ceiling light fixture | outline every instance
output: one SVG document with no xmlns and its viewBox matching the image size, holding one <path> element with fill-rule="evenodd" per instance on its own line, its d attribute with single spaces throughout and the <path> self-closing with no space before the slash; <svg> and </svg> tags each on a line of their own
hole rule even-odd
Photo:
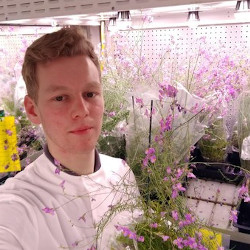
<svg viewBox="0 0 250 250">
<path fill-rule="evenodd" d="M 115 17 L 110 17 L 109 20 L 108 27 L 108 31 L 112 32 L 116 32 L 118 30 L 117 23 L 117 18 Z"/>
<path fill-rule="evenodd" d="M 116 22 L 117 22 L 118 29 L 123 30 L 125 30 L 131 28 L 132 21 L 131 18 L 130 11 L 119 11 L 118 14 Z"/>
<path fill-rule="evenodd" d="M 188 26 L 191 28 L 196 28 L 199 24 L 200 19 L 199 16 L 199 11 L 197 10 L 189 10 L 188 14 L 187 23 L 188 21 Z"/>
<path fill-rule="evenodd" d="M 235 9 L 235 14 L 234 12 L 235 19 L 242 21 L 249 21 L 250 19 L 250 0 L 244 0 L 240 1 L 237 1 Z"/>
</svg>

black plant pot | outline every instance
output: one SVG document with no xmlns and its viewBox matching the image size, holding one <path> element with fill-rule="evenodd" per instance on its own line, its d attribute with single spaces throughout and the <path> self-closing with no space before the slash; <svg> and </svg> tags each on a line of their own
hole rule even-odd
<svg viewBox="0 0 250 250">
<path fill-rule="evenodd" d="M 234 226 L 238 228 L 239 232 L 246 233 L 246 234 L 250 234 L 250 202 L 244 202 L 244 200 L 241 200 L 240 207 L 239 205 L 238 212 L 238 216 L 237 223 L 233 223 Z"/>
<path fill-rule="evenodd" d="M 211 179 L 225 182 L 229 182 L 237 185 L 243 180 L 244 176 L 244 175 L 241 170 L 236 166 L 240 166 L 240 160 L 239 155 L 235 153 L 233 154 L 228 154 L 225 161 L 217 163 L 208 161 L 203 157 L 201 152 L 199 148 L 195 148 L 195 150 L 191 153 L 192 159 L 191 157 L 190 163 L 194 164 L 190 164 L 190 168 L 194 169 L 193 170 L 193 173 L 199 178 Z M 235 165 L 235 167 L 234 167 L 230 165 Z"/>
</svg>

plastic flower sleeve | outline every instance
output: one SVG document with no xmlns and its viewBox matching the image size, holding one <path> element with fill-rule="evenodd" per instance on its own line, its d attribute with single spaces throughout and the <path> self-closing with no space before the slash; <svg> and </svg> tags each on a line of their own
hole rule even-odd
<svg viewBox="0 0 250 250">
<path fill-rule="evenodd" d="M 184 86 L 177 82 L 177 88 L 178 92 L 176 98 L 178 103 L 185 109 L 184 112 L 179 112 L 177 116 L 173 121 L 173 132 L 172 137 L 173 143 L 174 149 L 173 147 L 173 152 L 176 156 L 176 160 L 178 161 L 184 158 L 184 156 L 188 154 L 191 146 L 195 144 L 204 134 L 204 129 L 207 124 L 208 120 L 206 118 L 207 115 L 203 111 L 203 107 L 205 103 L 203 99 L 191 94 Z"/>
<path fill-rule="evenodd" d="M 172 141 L 166 144 L 171 144 L 171 152 L 177 161 L 182 160 L 189 151 L 190 147 L 196 143 L 204 134 L 204 128 L 207 123 L 206 115 L 203 111 L 204 100 L 189 93 L 185 87 L 179 83 L 176 84 L 176 95 L 166 98 L 160 102 L 156 88 L 148 90 L 144 89 L 134 93 L 135 95 L 132 100 L 129 108 L 130 114 L 127 141 L 127 151 L 133 154 L 136 151 L 145 150 L 151 143 L 155 143 L 160 133 L 165 132 L 170 134 L 169 140 Z"/>
<path fill-rule="evenodd" d="M 250 91 L 244 91 L 240 96 L 240 105 L 238 121 L 238 137 L 240 150 L 241 162 L 241 166 L 246 169 L 250 170 L 250 161 L 249 163 L 250 157 L 250 149 L 249 145 L 250 129 L 250 114 L 249 110 L 250 104 Z"/>
</svg>

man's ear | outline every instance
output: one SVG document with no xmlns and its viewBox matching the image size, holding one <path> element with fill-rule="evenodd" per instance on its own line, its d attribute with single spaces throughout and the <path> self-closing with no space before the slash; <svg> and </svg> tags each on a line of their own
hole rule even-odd
<svg viewBox="0 0 250 250">
<path fill-rule="evenodd" d="M 38 113 L 37 106 L 34 101 L 35 100 L 31 99 L 27 94 L 24 99 L 24 104 L 27 115 L 30 121 L 35 124 L 38 125 L 41 123 L 40 117 Z"/>
</svg>

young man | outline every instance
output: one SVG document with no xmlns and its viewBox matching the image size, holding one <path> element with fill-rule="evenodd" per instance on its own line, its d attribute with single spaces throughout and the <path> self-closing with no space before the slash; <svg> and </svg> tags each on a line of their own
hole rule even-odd
<svg viewBox="0 0 250 250">
<path fill-rule="evenodd" d="M 28 94 L 25 98 L 24 103 L 28 118 L 35 124 L 42 124 L 47 142 L 44 152 L 41 156 L 13 178 L 8 179 L 0 189 L 0 249 L 51 250 L 63 248 L 72 249 L 109 249 L 115 237 L 115 225 L 130 223 L 133 216 L 128 211 L 129 207 L 134 205 L 133 201 L 138 195 L 133 173 L 122 160 L 99 154 L 95 148 L 99 136 L 101 131 L 104 106 L 99 62 L 92 45 L 83 35 L 82 30 L 78 28 L 64 28 L 56 32 L 48 34 L 38 39 L 27 50 L 24 60 L 22 72 Z M 123 212 L 115 213 L 117 206 L 125 208 Z"/>
</svg>

